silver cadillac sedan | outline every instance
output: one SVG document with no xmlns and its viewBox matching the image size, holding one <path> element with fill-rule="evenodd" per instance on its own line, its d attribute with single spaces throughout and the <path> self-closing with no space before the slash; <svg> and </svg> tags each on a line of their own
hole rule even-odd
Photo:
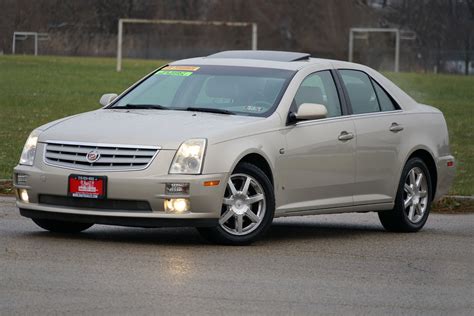
<svg viewBox="0 0 474 316">
<path fill-rule="evenodd" d="M 455 173 L 455 161 L 450 152 L 447 128 L 443 114 L 435 108 L 418 103 L 381 74 L 368 67 L 348 62 L 312 58 L 304 53 L 268 51 L 225 51 L 205 57 L 180 60 L 153 71 L 121 94 L 104 94 L 100 100 L 102 108 L 49 123 L 34 130 L 26 141 L 19 163 L 13 171 L 19 212 L 51 232 L 78 233 L 96 224 L 144 227 L 195 226 L 205 238 L 214 242 L 237 245 L 249 244 L 262 236 L 276 217 L 350 212 L 376 211 L 384 228 L 391 231 L 412 232 L 420 230 L 426 223 L 432 202 L 447 193 Z"/>
</svg>

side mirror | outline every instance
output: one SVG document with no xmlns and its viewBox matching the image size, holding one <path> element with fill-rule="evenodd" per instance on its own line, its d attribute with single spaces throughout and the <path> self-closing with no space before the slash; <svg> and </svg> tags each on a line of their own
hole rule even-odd
<svg viewBox="0 0 474 316">
<path fill-rule="evenodd" d="M 294 119 L 299 120 L 309 120 L 325 118 L 327 115 L 327 109 L 324 105 L 320 104 L 310 103 L 304 103 L 299 106 L 299 107 L 296 113 L 292 114 L 294 115 Z"/>
<path fill-rule="evenodd" d="M 99 103 L 103 106 L 105 106 L 111 103 L 118 95 L 114 93 L 109 93 L 101 96 Z"/>
</svg>

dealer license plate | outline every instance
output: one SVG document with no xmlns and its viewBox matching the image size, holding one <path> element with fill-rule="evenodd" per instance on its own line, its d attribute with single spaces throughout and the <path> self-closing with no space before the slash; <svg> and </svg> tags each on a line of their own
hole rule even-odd
<svg viewBox="0 0 474 316">
<path fill-rule="evenodd" d="M 74 175 L 70 175 L 68 183 L 68 195 L 73 197 L 84 198 L 104 199 L 106 196 L 106 192 L 107 178 L 104 176 L 75 175 Z"/>
</svg>

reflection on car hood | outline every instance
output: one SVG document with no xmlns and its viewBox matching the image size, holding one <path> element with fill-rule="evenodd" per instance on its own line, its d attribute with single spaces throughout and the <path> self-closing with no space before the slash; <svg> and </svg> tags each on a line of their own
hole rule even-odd
<svg viewBox="0 0 474 316">
<path fill-rule="evenodd" d="M 159 146 L 163 149 L 177 149 L 182 142 L 190 138 L 208 138 L 211 143 L 215 137 L 225 135 L 232 130 L 264 119 L 265 118 L 244 116 L 182 111 L 156 110 L 125 110 L 102 109 L 81 114 L 64 119 L 55 124 L 48 124 L 42 127 L 43 132 L 39 138 L 39 142 L 54 141 L 83 142 L 94 143 L 144 145 L 153 146 Z"/>
</svg>

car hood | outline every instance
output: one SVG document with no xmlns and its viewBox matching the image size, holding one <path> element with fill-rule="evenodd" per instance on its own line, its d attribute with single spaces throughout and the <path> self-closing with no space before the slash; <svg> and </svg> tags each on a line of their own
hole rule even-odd
<svg viewBox="0 0 474 316">
<path fill-rule="evenodd" d="M 131 110 L 102 109 L 69 117 L 40 127 L 42 132 L 39 138 L 39 142 L 55 141 L 134 145 L 159 146 L 163 149 L 177 149 L 182 142 L 191 138 L 207 138 L 210 143 L 220 141 L 237 136 L 231 130 L 240 129 L 249 130 L 245 127 L 261 121 L 266 118 L 185 111 L 153 110 Z"/>
</svg>

